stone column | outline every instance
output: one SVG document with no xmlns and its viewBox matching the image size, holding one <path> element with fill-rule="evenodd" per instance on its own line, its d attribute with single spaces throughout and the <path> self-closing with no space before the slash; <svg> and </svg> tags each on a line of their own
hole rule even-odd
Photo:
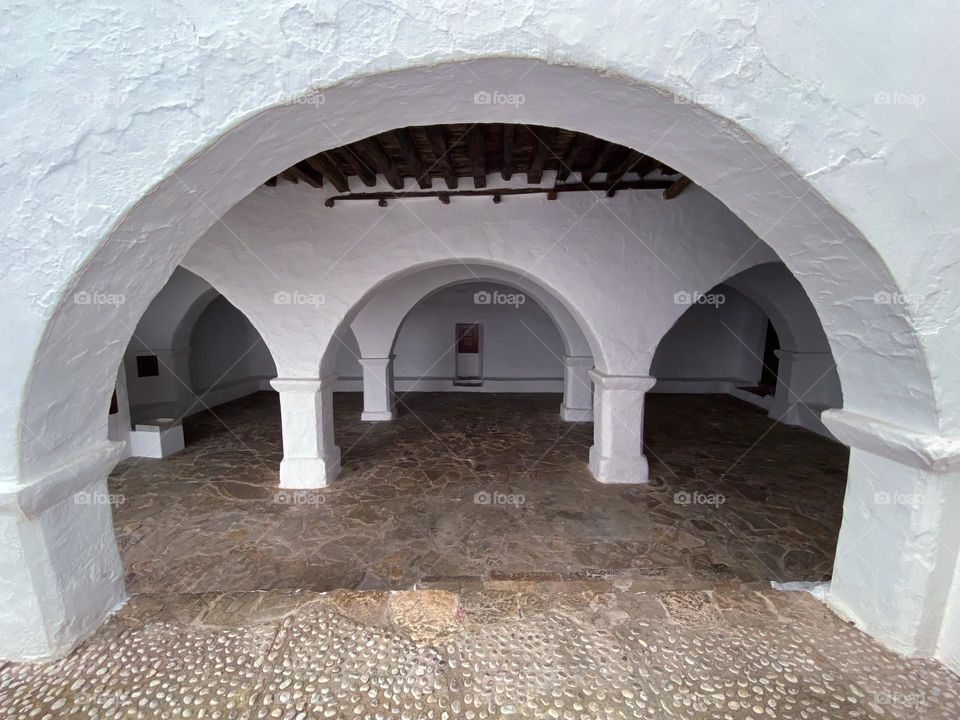
<svg viewBox="0 0 960 720">
<path fill-rule="evenodd" d="M 561 416 L 563 420 L 571 422 L 587 422 L 593 420 L 593 385 L 590 375 L 590 371 L 593 367 L 593 358 L 589 356 L 564 356 L 564 395 L 561 407 Z"/>
<path fill-rule="evenodd" d="M 360 358 L 359 361 L 363 369 L 363 409 L 361 417 L 362 421 L 385 421 L 392 420 L 395 416 L 394 412 L 395 400 L 393 389 L 393 356 L 383 358 Z"/>
<path fill-rule="evenodd" d="M 843 410 L 827 410 L 822 419 L 834 435 L 851 448 L 843 515 L 828 602 L 835 610 L 895 650 L 913 656 L 938 656 L 938 643 L 944 628 L 951 584 L 958 567 L 960 541 L 960 441 L 921 433 Z"/>
<path fill-rule="evenodd" d="M 824 405 L 839 406 L 842 395 L 833 357 L 830 352 L 800 352 L 785 350 L 774 351 L 778 358 L 777 385 L 769 413 L 770 417 L 790 425 L 809 425 L 803 419 L 813 411 L 815 422 L 819 422 L 814 409 Z"/>
<path fill-rule="evenodd" d="M 598 481 L 606 483 L 647 483 L 649 478 L 648 462 L 643 452 L 643 421 L 645 394 L 657 381 L 649 376 L 611 376 L 592 370 L 589 374 L 594 383 L 594 445 L 590 448 L 589 467 Z"/>
<path fill-rule="evenodd" d="M 26 481 L 0 481 L 0 660 L 31 660 L 63 656 L 91 633 L 125 600 L 124 572 L 116 546 L 111 513 L 112 505 L 124 501 L 123 497 L 108 495 L 106 477 L 121 455 L 123 443 L 104 441 L 72 458 L 54 457 L 56 468 Z"/>
<path fill-rule="evenodd" d="M 340 449 L 335 445 L 332 405 L 332 394 L 335 378 L 331 376 L 324 378 L 277 378 L 270 383 L 280 396 L 282 431 L 284 455 L 280 469 L 280 488 L 304 489 L 324 487 L 338 476 L 340 465 Z"/>
</svg>

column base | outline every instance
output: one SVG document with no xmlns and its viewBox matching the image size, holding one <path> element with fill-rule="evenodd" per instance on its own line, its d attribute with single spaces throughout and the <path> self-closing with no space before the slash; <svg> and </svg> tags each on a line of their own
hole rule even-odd
<svg viewBox="0 0 960 720">
<path fill-rule="evenodd" d="M 280 487 L 286 489 L 313 489 L 326 487 L 338 476 L 340 469 L 340 452 L 339 447 L 335 447 L 332 455 L 325 458 L 285 458 L 281 461 L 280 470 Z"/>
<path fill-rule="evenodd" d="M 570 408 L 565 405 L 561 405 L 560 413 L 562 420 L 569 422 L 593 422 L 593 408 Z"/>
<path fill-rule="evenodd" d="M 649 466 L 645 455 L 611 457 L 601 455 L 596 447 L 592 445 L 589 455 L 589 467 L 597 481 L 606 484 L 645 484 L 649 482 Z"/>
<path fill-rule="evenodd" d="M 395 412 L 391 410 L 385 411 L 363 411 L 361 415 L 361 420 L 364 421 L 374 422 L 389 421 L 395 419 Z"/>
<path fill-rule="evenodd" d="M 131 456 L 162 459 L 181 451 L 185 448 L 183 429 L 179 421 L 165 422 L 166 418 L 150 422 L 137 424 L 135 429 L 129 433 L 129 447 Z"/>
<path fill-rule="evenodd" d="M 111 504 L 125 501 L 122 496 L 109 495 L 106 477 L 123 450 L 121 443 L 105 442 L 73 461 L 16 488 L 0 488 L 0 532 L 4 545 L 0 558 L 0 623 L 0 660 L 30 661 L 64 656 L 96 630 L 126 599 L 123 569 L 114 537 Z"/>
</svg>

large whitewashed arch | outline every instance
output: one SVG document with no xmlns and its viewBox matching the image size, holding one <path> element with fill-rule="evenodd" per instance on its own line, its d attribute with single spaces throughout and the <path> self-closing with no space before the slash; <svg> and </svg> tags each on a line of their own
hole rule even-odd
<svg viewBox="0 0 960 720">
<path fill-rule="evenodd" d="M 939 412 L 930 374 L 906 304 L 877 305 L 875 294 L 904 295 L 875 248 L 799 176 L 754 139 L 729 122 L 693 104 L 678 103 L 670 93 L 589 71 L 514 60 L 473 61 L 469 69 L 488 85 L 516 90 L 526 98 L 522 107 L 474 104 L 472 94 L 461 99 L 463 70 L 455 65 L 402 71 L 325 89 L 322 110 L 305 102 L 276 106 L 240 124 L 154 189 L 120 223 L 72 281 L 47 329 L 21 406 L 19 466 L 25 480 L 105 436 L 106 426 L 98 405 L 112 384 L 111 373 L 127 340 L 126 332 L 195 240 L 230 207 L 267 178 L 307 155 L 398 126 L 441 122 L 520 121 L 559 126 L 590 133 L 657 156 L 717 196 L 755 230 L 781 256 L 814 301 L 840 366 L 849 408 L 868 416 L 888 417 L 929 432 L 938 429 Z M 71 301 L 77 292 L 97 293 L 120 284 L 126 301 L 112 313 Z M 64 393 L 64 377 L 85 378 L 82 392 Z M 880 385 L 864 378 L 887 373 L 898 382 Z M 38 437 L 61 450 L 54 459 Z M 894 342 L 896 353 L 882 353 L 882 345 Z M 819 299 L 827 288 L 832 293 L 829 302 Z M 845 367 L 857 367 L 857 372 L 845 378 Z M 89 353 L 91 342 L 102 349 Z"/>
<path fill-rule="evenodd" d="M 846 398 L 845 414 L 834 418 L 841 438 L 874 454 L 854 467 L 889 480 L 895 472 L 889 461 L 909 463 L 912 483 L 925 483 L 926 473 L 956 466 L 957 443 L 942 435 L 960 427 L 957 375 L 941 350 L 956 334 L 955 326 L 945 322 L 935 339 L 921 330 L 939 324 L 914 302 L 877 303 L 878 294 L 900 298 L 919 285 L 898 248 L 871 243 L 844 215 L 870 224 L 875 205 L 846 182 L 821 181 L 784 160 L 790 136 L 778 135 L 773 123 L 749 132 L 701 105 L 718 105 L 745 119 L 768 115 L 770 98 L 750 92 L 748 76 L 735 105 L 686 100 L 710 89 L 711 79 L 698 79 L 699 87 L 652 69 L 647 59 L 618 66 L 619 76 L 598 72 L 597 62 L 585 60 L 606 38 L 562 57 L 564 65 L 520 59 L 478 59 L 508 36 L 501 32 L 499 40 L 468 57 L 447 47 L 427 53 L 430 63 L 470 58 L 469 82 L 457 62 L 370 75 L 388 65 L 372 55 L 345 64 L 337 84 L 321 83 L 324 103 L 274 102 L 259 78 L 243 117 L 204 126 L 195 155 L 174 170 L 171 166 L 148 193 L 113 201 L 100 219 L 71 218 L 65 233 L 93 237 L 87 244 L 73 240 L 64 246 L 66 273 L 26 276 L 45 285 L 34 318 L 24 324 L 29 342 L 11 353 L 10 370 L 23 389 L 3 406 L 2 460 L 14 507 L 30 502 L 30 516 L 52 524 L 51 503 L 90 483 L 101 483 L 117 454 L 107 440 L 104 408 L 130 329 L 191 246 L 233 206 L 264 181 L 305 156 L 399 126 L 456 122 L 526 122 L 580 130 L 655 156 L 680 171 L 718 198 L 771 247 L 799 280 L 813 302 L 838 363 Z M 85 574 L 75 585 L 53 582 L 20 600 L 0 620 L 27 618 L 5 656 L 60 653 L 97 624 L 123 593 L 106 513 L 93 509 L 61 523 L 70 548 L 85 548 L 78 563 L 64 559 L 73 551 L 61 542 L 50 562 L 54 568 L 81 567 Z M 930 652 L 940 624 L 930 622 L 929 606 L 943 607 L 942 579 L 956 564 L 954 554 L 930 551 L 936 562 L 914 564 L 908 583 L 919 593 L 884 604 L 857 605 L 848 585 L 837 602 L 899 647 Z M 31 540 L 30 548 L 5 548 L 1 590 L 34 585 L 14 558 L 48 551 Z M 848 567 L 857 554 L 840 555 L 838 565 L 863 588 L 882 586 L 902 563 L 881 570 Z M 831 110 L 827 121 L 839 121 L 846 131 L 831 137 L 851 156 L 864 155 L 854 142 L 861 125 Z M 522 105 L 476 104 L 473 93 L 489 88 L 524 98 Z M 251 302 L 224 292 L 263 332 L 263 298 Z M 124 297 L 122 302 L 109 308 L 76 299 L 101 293 Z M 276 349 L 275 357 L 303 372 L 301 360 Z M 940 487 L 946 509 L 956 499 L 947 486 Z M 910 523 L 898 527 L 907 539 L 919 530 Z M 733 60 L 737 51 L 717 47 L 718 57 Z M 93 185 L 82 188 L 81 205 L 94 196 Z M 687 292 L 709 289 L 705 275 Z M 252 265 L 264 260 L 253 253 L 244 260 Z M 18 218 L 15 231 L 33 227 Z M 630 344 L 612 350 L 625 357 Z M 156 137 L 168 149 L 171 138 Z"/>
</svg>

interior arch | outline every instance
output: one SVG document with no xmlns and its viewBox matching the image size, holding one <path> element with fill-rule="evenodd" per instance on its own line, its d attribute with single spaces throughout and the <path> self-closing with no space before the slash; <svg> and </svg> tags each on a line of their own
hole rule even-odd
<svg viewBox="0 0 960 720">
<path fill-rule="evenodd" d="M 517 120 L 518 108 L 495 105 L 476 106 L 471 97 L 451 103 L 461 79 L 454 65 L 371 76 L 328 89 L 322 119 L 311 106 L 293 104 L 268 108 L 239 125 L 161 184 L 122 220 L 72 281 L 47 328 L 21 404 L 19 456 L 21 475 L 27 478 L 106 436 L 106 424 L 93 399 L 107 395 L 131 324 L 196 239 L 232 205 L 266 179 L 310 154 L 396 126 L 439 122 Z M 734 124 L 695 105 L 679 103 L 659 89 L 582 69 L 519 60 L 489 59 L 470 63 L 479 81 L 524 92 L 528 101 L 518 112 L 525 121 L 574 128 L 643 151 L 655 144 L 656 154 L 722 200 L 779 254 L 813 300 L 840 367 L 848 406 L 861 414 L 883 417 L 891 414 L 924 432 L 938 428 L 937 397 L 906 305 L 877 305 L 874 293 L 900 291 L 878 251 L 794 170 Z M 110 319 L 90 306 L 68 302 L 75 292 L 93 292 L 124 272 L 128 269 L 127 300 Z M 878 338 L 895 338 L 901 351 L 888 355 L 877 351 Z M 202 207 L 192 202 L 190 187 L 210 187 Z M 189 209 L 170 224 L 168 209 L 177 203 Z M 227 172 L 240 154 L 246 172 Z M 896 377 L 898 382 L 878 386 L 876 376 Z M 60 448 L 59 458 L 50 458 L 48 442 Z M 830 301 L 821 300 L 822 289 L 834 293 Z M 81 390 L 68 393 L 64 379 Z M 104 350 L 89 353 L 90 341 Z M 158 212 L 168 219 L 158 228 Z"/>
<path fill-rule="evenodd" d="M 457 263 L 409 269 L 378 290 L 365 300 L 350 325 L 364 357 L 387 357 L 392 353 L 403 322 L 413 308 L 428 297 L 446 288 L 465 282 L 488 282 L 505 284 L 529 295 L 546 311 L 560 332 L 566 355 L 593 355 L 593 348 L 582 327 L 562 303 L 521 271 L 482 263 Z"/>
</svg>

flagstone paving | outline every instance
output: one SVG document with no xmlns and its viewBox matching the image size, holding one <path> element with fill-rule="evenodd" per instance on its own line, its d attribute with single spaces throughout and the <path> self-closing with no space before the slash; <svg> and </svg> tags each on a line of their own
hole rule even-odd
<svg viewBox="0 0 960 720">
<path fill-rule="evenodd" d="M 586 466 L 593 425 L 564 423 L 558 415 L 558 395 L 411 394 L 403 397 L 398 420 L 386 423 L 361 423 L 358 394 L 335 394 L 336 437 L 343 453 L 343 469 L 338 480 L 323 490 L 291 492 L 277 490 L 281 445 L 277 395 L 264 392 L 186 419 L 187 450 L 165 460 L 128 459 L 110 477 L 116 530 L 131 592 L 194 593 L 294 588 L 321 591 L 339 588 L 408 589 L 435 579 L 578 579 L 627 570 L 641 571 L 652 589 L 696 588 L 724 580 L 829 580 L 841 515 L 847 449 L 802 429 L 776 425 L 759 410 L 734 399 L 717 396 L 650 395 L 645 428 L 652 482 L 642 486 L 610 486 L 594 482 Z"/>
</svg>

